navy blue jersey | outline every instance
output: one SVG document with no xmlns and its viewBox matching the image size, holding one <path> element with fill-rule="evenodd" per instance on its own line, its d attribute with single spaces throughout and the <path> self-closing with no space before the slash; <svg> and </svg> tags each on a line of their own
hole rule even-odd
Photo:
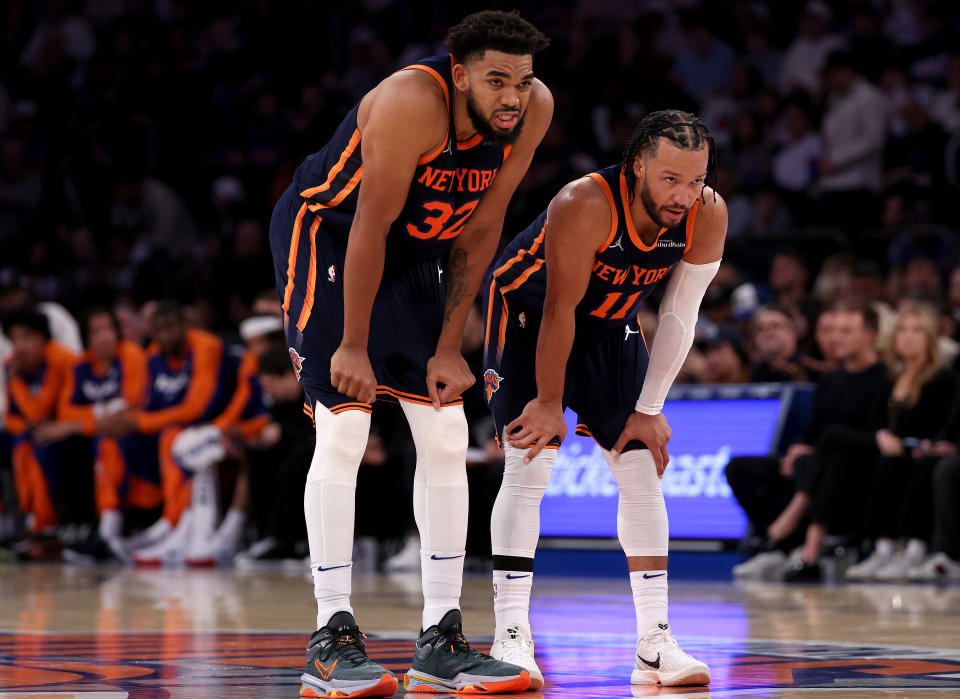
<svg viewBox="0 0 960 699">
<path fill-rule="evenodd" d="M 402 70 L 422 70 L 436 79 L 442 88 L 449 114 L 447 139 L 433 152 L 421 157 L 415 172 L 404 207 L 391 227 L 387 238 L 385 264 L 387 272 L 442 257 L 462 230 L 511 149 L 486 143 L 479 134 L 463 142 L 457 142 L 453 119 L 452 82 L 451 71 L 453 59 L 450 55 L 440 55 L 422 60 Z M 307 210 L 317 214 L 310 231 L 295 225 L 291 243 L 305 259 L 310 253 L 311 239 L 317 232 L 315 227 L 319 225 L 326 234 L 345 243 L 355 214 L 363 173 L 361 146 L 362 135 L 357 124 L 358 103 L 347 115 L 327 145 L 304 161 L 294 174 L 294 186 L 304 200 L 298 217 L 301 222 Z M 328 270 L 322 269 L 319 276 L 325 277 Z"/>
<path fill-rule="evenodd" d="M 591 276 L 583 298 L 576 308 L 577 329 L 598 331 L 620 329 L 636 316 L 642 302 L 682 258 L 689 246 L 699 205 L 699 199 L 676 227 L 661 229 L 652 245 L 645 245 L 635 229 L 629 207 L 628 188 L 619 163 L 588 175 L 600 185 L 607 197 L 612 214 L 609 235 L 596 252 Z M 506 303 L 541 309 L 545 300 L 547 272 L 544 254 L 544 236 L 548 212 L 544 212 L 512 241 L 495 264 L 494 281 Z"/>
</svg>

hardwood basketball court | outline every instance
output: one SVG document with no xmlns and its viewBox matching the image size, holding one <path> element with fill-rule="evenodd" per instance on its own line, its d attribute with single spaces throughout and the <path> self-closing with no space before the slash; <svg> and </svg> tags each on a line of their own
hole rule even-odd
<svg viewBox="0 0 960 699">
<path fill-rule="evenodd" d="M 682 647 L 711 666 L 713 681 L 709 688 L 664 689 L 629 686 L 635 641 L 634 615 L 627 578 L 579 578 L 539 575 L 535 583 L 532 613 L 539 662 L 547 680 L 546 688 L 523 697 L 620 697 L 683 694 L 693 697 L 944 696 L 960 693 L 960 589 L 897 585 L 788 586 L 770 583 L 671 581 L 671 622 Z M 277 569 L 248 572 L 225 569 L 137 569 L 34 564 L 0 566 L 0 697 L 27 698 L 296 697 L 304 647 L 315 620 L 309 573 Z M 420 575 L 356 574 L 354 583 L 354 605 L 372 657 L 399 674 L 407 669 L 420 615 Z M 479 648 L 487 649 L 494 624 L 488 575 L 467 577 L 462 598 L 466 632 Z"/>
</svg>

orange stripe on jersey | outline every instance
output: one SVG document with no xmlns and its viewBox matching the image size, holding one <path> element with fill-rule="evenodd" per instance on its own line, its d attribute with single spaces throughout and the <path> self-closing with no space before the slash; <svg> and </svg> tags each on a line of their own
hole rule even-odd
<svg viewBox="0 0 960 699">
<path fill-rule="evenodd" d="M 505 345 L 505 338 L 507 323 L 509 312 L 508 305 L 505 298 L 501 295 L 502 309 L 499 329 L 498 334 L 498 346 L 497 357 L 498 363 L 502 356 Z"/>
<path fill-rule="evenodd" d="M 490 335 L 492 323 L 493 307 L 495 300 L 494 296 L 496 283 L 494 279 L 491 282 L 488 298 L 488 304 L 487 315 L 485 324 L 484 345 L 484 354 L 485 356 L 489 348 Z"/>
<path fill-rule="evenodd" d="M 413 64 L 400 70 L 411 70 L 409 69 L 421 70 L 429 74 L 436 79 L 442 89 L 446 108 L 449 110 L 450 104 L 449 90 L 445 80 L 436 70 L 428 66 L 420 64 Z M 419 166 L 425 164 L 433 160 L 442 152 L 446 149 L 450 131 L 446 131 L 443 141 L 435 150 L 421 157 L 418 161 Z"/>
<path fill-rule="evenodd" d="M 500 292 L 502 295 L 519 287 L 528 280 L 530 276 L 531 276 L 542 267 L 546 260 L 539 258 L 534 262 L 510 284 L 502 288 Z"/>
<path fill-rule="evenodd" d="M 493 276 L 496 278 L 511 267 L 517 262 L 521 260 L 526 255 L 533 255 L 538 249 L 544 238 L 546 224 L 546 220 L 540 232 L 531 245 L 529 249 L 521 249 L 516 255 L 495 271 Z"/>
<path fill-rule="evenodd" d="M 478 133 L 473 136 L 463 141 L 457 141 L 457 150 L 466 150 L 474 147 L 479 144 L 483 141 L 483 136 Z"/>
<path fill-rule="evenodd" d="M 450 101 L 449 91 L 446 82 L 440 74 L 434 69 L 432 67 L 420 64 L 412 64 L 400 70 L 412 70 L 410 69 L 421 70 L 426 72 L 436 79 L 442 88 L 446 107 L 449 109 Z"/>
<path fill-rule="evenodd" d="M 315 203 L 308 206 L 309 210 L 313 212 L 324 209 L 333 208 L 343 201 L 355 188 L 362 178 L 363 166 L 361 165 L 356 172 L 339 193 L 330 201 L 326 203 Z"/>
<path fill-rule="evenodd" d="M 611 210 L 611 226 L 609 236 L 597 250 L 597 254 L 601 253 L 613 243 L 619 224 L 617 211 L 614 197 L 609 185 L 604 177 L 598 173 L 590 173 L 586 175 L 599 184 L 607 199 Z M 626 207 L 624 211 L 630 211 Z"/>
<path fill-rule="evenodd" d="M 378 394 L 386 394 L 398 400 L 404 400 L 410 402 L 428 405 L 432 405 L 431 399 L 427 396 L 423 396 L 404 392 L 397 390 L 385 385 L 378 385 L 376 390 Z M 464 402 L 461 396 L 453 401 L 442 403 L 443 407 L 447 406 L 460 405 Z"/>
<path fill-rule="evenodd" d="M 684 258 L 690 250 L 692 245 L 696 219 L 698 213 L 700 202 L 699 197 L 694 203 L 688 213 L 686 225 L 686 247 L 684 251 Z"/>
<path fill-rule="evenodd" d="M 361 132 L 356 129 L 336 164 L 331 168 L 325 181 L 321 185 L 304 190 L 300 193 L 303 198 L 310 198 L 316 194 L 329 190 L 334 180 L 344 168 L 347 161 L 354 151 L 361 140 Z"/>
<path fill-rule="evenodd" d="M 310 240 L 310 258 L 305 300 L 297 324 L 298 330 L 302 333 L 311 315 L 315 297 L 316 277 L 316 234 L 323 217 L 317 216 L 312 224 L 309 232 Z"/>
<path fill-rule="evenodd" d="M 650 251 L 655 248 L 660 237 L 668 228 L 660 228 L 656 238 L 651 245 L 645 245 L 635 228 L 632 216 L 626 214 L 626 225 L 629 236 L 635 246 L 644 251 Z M 620 183 L 620 191 L 622 203 L 625 213 L 629 214 L 630 210 L 629 199 L 625 177 L 621 169 L 619 181 Z"/>
<path fill-rule="evenodd" d="M 307 210 L 307 204 L 305 201 L 299 210 L 294 223 L 291 239 L 290 250 L 288 259 L 287 282 L 284 292 L 283 303 L 283 308 L 284 312 L 289 311 L 291 297 L 294 287 L 294 283 L 298 250 L 303 217 Z"/>
</svg>

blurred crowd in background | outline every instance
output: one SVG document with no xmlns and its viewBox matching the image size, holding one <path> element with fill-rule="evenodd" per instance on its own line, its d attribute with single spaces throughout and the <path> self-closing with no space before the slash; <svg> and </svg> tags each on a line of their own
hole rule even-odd
<svg viewBox="0 0 960 699">
<path fill-rule="evenodd" d="M 344 114 L 383 77 L 423 56 L 441 53 L 444 31 L 472 9 L 468 4 L 370 0 L 333 6 L 309 1 L 9 0 L 0 13 L 0 278 L 7 434 L 0 458 L 0 490 L 5 504 L 0 539 L 23 535 L 22 510 L 36 532 L 67 521 L 96 523 L 109 546 L 81 555 L 130 556 L 132 520 L 104 522 L 103 511 L 125 511 L 135 499 L 176 530 L 169 502 L 190 497 L 156 482 L 135 488 L 101 464 L 136 451 L 150 462 L 173 459 L 174 430 L 212 426 L 219 434 L 189 432 L 178 448 L 234 465 L 218 472 L 224 518 L 196 531 L 219 532 L 223 549 L 193 551 L 198 561 L 259 542 L 251 557 L 303 555 L 303 520 L 296 516 L 313 437 L 277 325 L 278 309 L 265 230 L 273 204 L 304 157 L 323 147 Z M 817 560 L 828 533 L 874 543 L 875 574 L 960 579 L 960 522 L 942 508 L 958 509 L 957 417 L 951 417 L 960 334 L 960 263 L 955 203 L 960 189 L 960 4 L 934 0 L 759 1 L 650 0 L 627 3 L 586 0 L 545 4 L 484 2 L 483 8 L 517 9 L 552 39 L 534 66 L 557 100 L 553 122 L 507 214 L 503 244 L 539 214 L 563 183 L 618 160 L 634 124 L 651 109 L 678 108 L 697 112 L 711 129 L 720 152 L 714 186 L 725 197 L 731 219 L 723 265 L 704 302 L 697 342 L 679 380 L 686 383 L 817 382 L 818 401 L 806 442 L 765 463 L 734 461 L 727 474 L 751 521 L 758 557 L 745 575 L 821 576 Z M 77 418 L 61 393 L 75 388 L 80 355 L 94 374 L 117 359 L 120 346 L 141 357 L 147 382 L 168 376 L 170 394 L 151 407 L 117 403 Z M 408 481 L 414 456 L 398 410 L 377 411 L 359 496 L 389 498 Z M 486 515 L 500 478 L 483 400 L 476 386 L 467 401 L 476 463 L 472 473 L 471 548 L 480 559 L 488 552 Z M 191 401 L 191 369 L 179 360 L 190 342 L 220 347 L 219 376 L 232 376 L 204 406 Z M 411 524 L 406 501 L 393 505 L 399 526 L 358 520 L 359 532 L 369 545 L 405 535 Z M 479 371 L 480 319 L 469 324 L 464 350 Z M 656 298 L 643 321 L 648 340 L 656 333 Z M 159 542 L 162 526 L 146 528 L 141 548 Z M 376 544 L 376 565 L 394 552 Z M 885 485 L 912 482 L 909 495 Z M 146 436 L 147 447 L 126 444 L 132 436 Z M 904 511 L 891 526 L 891 501 Z M 852 406 L 850 381 L 863 400 Z M 60 457 L 42 453 L 60 443 Z M 93 396 L 85 406 L 110 403 Z"/>
</svg>

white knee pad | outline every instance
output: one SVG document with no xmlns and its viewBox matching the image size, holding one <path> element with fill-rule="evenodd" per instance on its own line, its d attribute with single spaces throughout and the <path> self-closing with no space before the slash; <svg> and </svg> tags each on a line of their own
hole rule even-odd
<svg viewBox="0 0 960 699">
<path fill-rule="evenodd" d="M 465 547 L 469 501 L 466 471 L 466 455 L 468 443 L 468 428 L 462 405 L 448 406 L 436 411 L 432 406 L 401 402 L 402 408 L 408 421 L 416 448 L 417 461 L 414 479 L 414 515 L 421 539 L 421 549 L 429 551 L 462 551 Z"/>
<path fill-rule="evenodd" d="M 539 506 L 548 484 L 557 453 L 557 449 L 543 449 L 533 460 L 525 464 L 524 459 L 528 449 L 519 449 L 504 444 L 505 462 L 503 480 L 492 511 L 491 524 L 492 554 L 498 556 L 514 556 L 530 558 L 534 556 L 540 533 Z"/>
<path fill-rule="evenodd" d="M 359 410 L 347 410 L 335 415 L 318 402 L 314 412 L 317 434 L 316 447 L 307 477 L 304 499 L 304 509 L 312 561 L 350 561 L 352 556 L 356 482 L 359 465 L 366 447 L 370 425 L 370 414 Z"/>
<path fill-rule="evenodd" d="M 618 484 L 619 493 L 617 522 L 619 540 L 627 556 L 666 556 L 668 552 L 669 533 L 667 513 L 654 460 L 650 450 L 630 450 L 615 457 L 608 450 L 603 450 L 604 456 Z"/>
</svg>

